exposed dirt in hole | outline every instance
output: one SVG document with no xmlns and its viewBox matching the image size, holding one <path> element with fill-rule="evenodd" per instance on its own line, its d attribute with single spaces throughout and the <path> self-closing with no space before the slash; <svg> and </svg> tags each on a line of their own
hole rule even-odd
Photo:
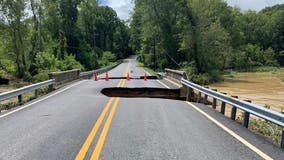
<svg viewBox="0 0 284 160">
<path fill-rule="evenodd" d="M 169 99 L 182 100 L 186 100 L 186 98 L 185 97 L 181 97 L 180 93 L 180 89 L 172 89 L 154 88 L 119 88 L 115 87 L 117 88 L 106 88 L 101 91 L 101 93 L 107 96 L 112 97 L 118 97 L 137 98 L 158 98 Z"/>
</svg>

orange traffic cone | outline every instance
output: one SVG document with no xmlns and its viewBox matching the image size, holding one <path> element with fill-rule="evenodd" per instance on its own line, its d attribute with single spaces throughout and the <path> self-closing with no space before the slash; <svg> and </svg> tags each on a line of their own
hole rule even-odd
<svg viewBox="0 0 284 160">
<path fill-rule="evenodd" d="M 128 72 L 127 75 L 127 80 L 130 81 L 130 76 Z"/>
<path fill-rule="evenodd" d="M 97 81 L 98 81 L 98 75 L 95 71 L 94 76 L 94 80 Z"/>
<path fill-rule="evenodd" d="M 145 73 L 144 77 L 144 81 L 147 81 L 147 74 Z"/>
<path fill-rule="evenodd" d="M 109 79 L 108 70 L 107 72 L 106 70 L 106 78 L 105 78 L 107 82 Z"/>
</svg>

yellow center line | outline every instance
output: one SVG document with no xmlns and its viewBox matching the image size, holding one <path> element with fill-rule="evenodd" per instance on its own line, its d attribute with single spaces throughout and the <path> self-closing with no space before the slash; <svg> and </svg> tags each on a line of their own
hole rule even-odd
<svg viewBox="0 0 284 160">
<path fill-rule="evenodd" d="M 97 120 L 94 126 L 88 136 L 80 150 L 75 159 L 76 160 L 83 160 L 86 155 L 87 152 L 98 130 L 102 123 L 104 118 L 108 111 L 111 105 L 114 100 L 114 98 L 110 98 L 103 110 L 101 114 Z M 118 87 L 124 86 L 125 82 L 125 80 L 120 80 L 117 86 Z M 129 62 L 126 70 L 124 74 L 125 75 L 126 75 L 129 69 L 130 65 L 130 63 Z M 116 99 L 114 105 L 117 103 L 118 103 L 119 100 Z"/>
<path fill-rule="evenodd" d="M 76 160 L 83 160 L 96 134 L 102 122 L 114 99 L 115 98 L 111 98 L 108 102 L 105 107 L 95 124 L 89 135 L 86 140 L 81 149 L 77 155 L 75 159 Z"/>
<path fill-rule="evenodd" d="M 112 109 L 111 110 L 104 127 L 98 141 L 94 151 L 92 155 L 90 160 L 98 160 L 100 155 L 100 153 L 104 144 L 104 142 L 108 133 L 108 131 L 110 127 L 110 125 L 112 121 L 114 114 L 118 105 L 120 98 L 116 98 L 115 102 Z"/>
<path fill-rule="evenodd" d="M 103 129 L 100 136 L 95 148 L 92 154 L 91 159 L 92 160 L 98 160 L 102 149 L 107 135 L 113 118 L 119 102 L 120 100 L 119 96 L 118 98 L 116 98 L 112 108 L 108 117 L 106 121 Z M 130 66 L 130 64 L 129 62 L 125 73 L 124 76 L 127 74 Z M 121 86 L 122 88 L 125 84 L 126 80 L 124 79 L 122 82 Z"/>
</svg>

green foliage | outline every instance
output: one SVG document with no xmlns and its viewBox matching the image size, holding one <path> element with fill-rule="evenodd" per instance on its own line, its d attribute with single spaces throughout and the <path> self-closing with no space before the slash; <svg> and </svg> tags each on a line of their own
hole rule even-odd
<svg viewBox="0 0 284 160">
<path fill-rule="evenodd" d="M 230 69 L 229 76 L 229 77 L 233 78 L 237 77 L 238 73 L 238 72 L 231 70 Z"/>
<path fill-rule="evenodd" d="M 108 51 L 105 52 L 104 51 L 102 57 L 99 61 L 99 65 L 102 66 L 107 66 L 113 64 L 116 60 L 116 55 Z"/>
<path fill-rule="evenodd" d="M 140 60 L 146 67 L 154 68 L 154 49 L 156 52 L 156 57 L 158 60 L 157 65 L 161 70 L 165 67 L 174 68 L 183 68 L 191 71 L 191 79 L 202 84 L 205 84 L 224 79 L 219 74 L 228 69 L 233 69 L 248 71 L 260 66 L 276 66 L 283 65 L 284 61 L 284 55 L 282 52 L 282 35 L 284 23 L 283 5 L 278 6 L 265 9 L 259 13 L 252 11 L 241 12 L 240 9 L 229 7 L 224 1 L 218 0 L 209 1 L 207 0 L 190 0 L 186 1 L 178 0 L 170 0 L 165 3 L 161 0 L 152 1 L 146 0 L 136 0 L 134 11 L 130 25 L 131 35 L 130 44 L 133 50 L 140 56 Z M 187 64 L 183 65 L 185 61 Z"/>
<path fill-rule="evenodd" d="M 48 80 L 49 78 L 48 73 L 51 73 L 48 71 L 43 71 L 39 73 L 34 76 L 33 75 L 32 82 L 36 83 Z"/>
<path fill-rule="evenodd" d="M 37 73 L 38 73 L 44 70 L 55 71 L 61 71 L 58 68 L 58 64 L 59 62 L 57 58 L 52 54 L 48 52 L 40 52 L 36 55 L 35 60 L 35 65 L 34 63 L 36 70 L 37 68 Z"/>
<path fill-rule="evenodd" d="M 275 73 L 279 72 L 279 68 L 270 66 L 259 66 L 261 67 L 256 67 L 251 71 L 258 72 L 268 72 Z"/>
<path fill-rule="evenodd" d="M 14 63 L 12 63 L 14 62 L 8 59 L 0 59 L 0 74 L 9 73 L 16 73 L 16 67 Z"/>
<path fill-rule="evenodd" d="M 36 73 L 33 77 L 32 80 L 34 82 L 39 82 L 44 81 L 49 79 L 48 74 L 48 73 L 52 72 L 69 70 L 76 69 L 84 69 L 82 65 L 77 61 L 75 60 L 75 56 L 69 55 L 65 55 L 63 60 L 58 60 L 53 54 L 46 52 L 40 52 L 36 55 L 34 65 L 33 63 L 34 68 L 37 68 L 33 71 Z"/>
<path fill-rule="evenodd" d="M 135 0 L 135 7 L 129 24 L 119 19 L 115 11 L 111 7 L 99 5 L 96 0 L 62 0 L 54 1 L 44 0 L 38 1 L 32 0 L 28 1 L 24 0 L 12 1 L 0 1 L 0 20 L 0 74 L 13 74 L 20 78 L 30 80 L 34 75 L 38 79 L 46 79 L 46 72 L 79 68 L 89 70 L 110 64 L 115 60 L 125 58 L 134 52 L 140 56 L 143 63 L 150 68 L 154 68 L 154 58 L 156 58 L 158 70 L 162 70 L 166 67 L 171 68 L 191 68 L 193 74 L 192 78 L 203 83 L 209 83 L 223 79 L 218 74 L 228 69 L 251 70 L 260 66 L 284 66 L 284 40 L 283 36 L 284 28 L 284 17 L 283 4 L 269 7 L 259 12 L 250 11 L 242 12 L 236 8 L 229 7 L 225 1 L 219 0 L 170 0 L 166 2 L 162 0 Z M 183 66 L 184 61 L 188 64 Z"/>
<path fill-rule="evenodd" d="M 65 55 L 63 60 L 61 62 L 59 61 L 58 69 L 59 67 L 61 71 L 62 70 L 64 71 L 66 70 L 79 69 L 84 70 L 84 67 L 79 63 L 81 62 L 76 61 L 75 56 L 71 55 Z"/>
<path fill-rule="evenodd" d="M 272 139 L 274 142 L 279 143 L 281 138 L 282 132 L 282 127 L 277 125 L 270 122 L 259 119 L 250 119 L 249 124 L 250 122 L 249 126 L 251 126 L 251 128 L 259 133 L 263 134 L 263 135 L 268 137 Z"/>
<path fill-rule="evenodd" d="M 27 80 L 39 81 L 47 78 L 46 73 L 53 71 L 67 70 L 77 68 L 89 70 L 95 69 L 99 67 L 98 61 L 102 58 L 104 51 L 109 51 L 115 54 L 116 58 L 125 58 L 132 52 L 128 44 L 130 38 L 129 29 L 125 22 L 118 18 L 116 13 L 112 8 L 105 6 L 100 6 L 96 0 L 61 0 L 55 1 L 43 0 L 39 1 L 33 0 L 23 0 L 11 1 L 5 0 L 0 2 L 0 8 L 1 12 L 0 17 L 0 70 L 1 74 L 14 74 L 18 77 Z M 108 61 L 105 56 L 102 61 Z M 103 65 L 105 65 L 110 62 L 104 62 Z"/>
</svg>

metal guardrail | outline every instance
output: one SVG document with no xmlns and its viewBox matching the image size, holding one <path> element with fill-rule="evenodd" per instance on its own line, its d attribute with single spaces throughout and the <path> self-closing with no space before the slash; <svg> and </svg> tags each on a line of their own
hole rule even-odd
<svg viewBox="0 0 284 160">
<path fill-rule="evenodd" d="M 109 66 L 99 69 L 91 71 L 85 72 L 81 72 L 79 77 L 85 79 L 90 79 L 92 78 L 94 73 L 96 73 L 101 74 L 114 68 L 121 64 L 121 62 L 118 63 L 110 66 Z"/>
<path fill-rule="evenodd" d="M 186 86 L 205 94 L 209 96 L 217 99 L 221 101 L 236 107 L 240 109 L 250 113 L 266 120 L 268 120 L 283 127 L 284 127 L 284 114 L 279 113 L 254 104 L 244 101 L 239 100 L 234 98 L 229 97 L 224 94 L 217 92 L 213 90 L 208 89 L 193 83 L 187 80 L 183 79 L 182 80 L 182 84 L 186 85 Z"/>
<path fill-rule="evenodd" d="M 267 120 L 276 124 L 283 127 L 281 142 L 280 147 L 284 149 L 284 114 L 279 113 L 254 104 L 250 103 L 246 101 L 239 100 L 235 98 L 229 97 L 224 94 L 218 92 L 201 86 L 189 81 L 190 80 L 182 79 L 181 82 L 183 85 L 193 90 L 199 91 L 199 95 L 200 97 L 202 92 L 205 96 L 208 96 L 213 97 L 213 108 L 215 107 L 216 109 L 216 100 L 218 100 L 222 101 L 222 105 L 224 108 L 225 104 L 225 103 L 229 104 L 233 106 L 232 110 L 231 119 L 235 119 L 236 113 L 236 108 L 238 108 L 244 111 L 245 111 L 243 125 L 248 128 L 250 114 L 252 114 L 265 120 Z"/>
<path fill-rule="evenodd" d="M 27 86 L 14 90 L 2 93 L 0 93 L 0 102 L 14 97 L 18 97 L 18 102 L 19 104 L 23 104 L 23 100 L 22 96 L 23 94 L 28 92 L 35 91 L 35 97 L 37 98 L 39 93 L 38 90 L 39 89 L 43 87 L 49 86 L 49 91 L 51 91 L 54 89 L 54 85 L 59 84 L 60 84 L 76 80 L 82 78 L 90 78 L 92 77 L 94 72 L 101 73 L 105 72 L 114 68 L 120 64 L 121 64 L 122 61 L 119 62 L 119 63 L 103 68 L 92 71 L 86 72 L 82 72 L 78 69 L 60 72 L 56 72 L 52 73 L 49 74 L 50 80 L 34 84 Z M 1 111 L 1 103 L 0 105 L 0 113 Z"/>
<path fill-rule="evenodd" d="M 34 84 L 27 86 L 14 90 L 6 92 L 0 93 L 0 102 L 11 98 L 16 97 L 18 96 L 18 100 L 19 104 L 22 104 L 23 102 L 22 98 L 22 94 L 33 91 L 35 91 L 35 95 L 37 98 L 38 94 L 38 89 L 42 88 L 43 87 L 49 86 L 49 91 L 51 91 L 55 82 L 55 80 L 53 79 L 50 80 Z"/>
</svg>

